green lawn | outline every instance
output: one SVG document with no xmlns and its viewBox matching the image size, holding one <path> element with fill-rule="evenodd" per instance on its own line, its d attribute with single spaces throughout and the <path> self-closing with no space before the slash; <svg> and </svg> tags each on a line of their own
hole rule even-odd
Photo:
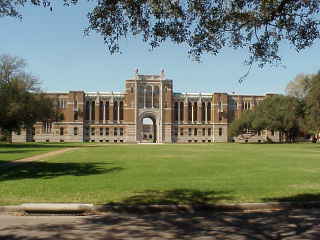
<svg viewBox="0 0 320 240">
<path fill-rule="evenodd" d="M 320 200 L 320 144 L 213 144 L 177 145 L 110 145 L 85 147 L 60 155 L 49 158 L 42 162 L 24 164 L 24 165 L 0 169 L 0 204 L 13 204 L 27 202 L 87 202 L 99 204 L 114 202 L 131 203 L 206 203 L 239 202 L 289 201 L 300 200 Z"/>
<path fill-rule="evenodd" d="M 44 153 L 56 150 L 67 147 L 75 146 L 78 144 L 54 143 L 55 144 L 49 143 L 36 143 L 20 144 L 16 144 L 0 143 L 0 164 L 4 162 L 12 161 Z"/>
</svg>

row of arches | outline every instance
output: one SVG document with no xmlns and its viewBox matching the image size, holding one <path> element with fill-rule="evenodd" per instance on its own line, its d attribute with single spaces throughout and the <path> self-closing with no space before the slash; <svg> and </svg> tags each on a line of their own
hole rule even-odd
<svg viewBox="0 0 320 240">
<path fill-rule="evenodd" d="M 185 121 L 185 120 L 193 122 L 194 121 L 202 121 L 204 122 L 211 121 L 211 103 L 209 102 L 202 102 L 198 107 L 198 102 L 188 102 L 187 107 L 187 119 L 184 119 L 185 103 L 183 102 L 175 102 L 174 105 L 174 121 Z M 198 118 L 198 111 L 200 110 L 201 114 Z"/>
<path fill-rule="evenodd" d="M 96 102 L 94 101 L 87 101 L 86 104 L 86 109 L 85 120 L 94 121 L 94 120 L 105 121 L 113 120 L 114 121 L 122 121 L 124 117 L 124 105 L 123 101 L 114 101 L 112 106 L 108 101 L 100 101 L 99 103 L 98 112 L 98 116 L 96 120 Z"/>
<path fill-rule="evenodd" d="M 141 108 L 159 108 L 159 103 L 160 91 L 158 86 L 148 85 L 150 86 L 142 86 L 138 88 L 138 107 Z"/>
</svg>

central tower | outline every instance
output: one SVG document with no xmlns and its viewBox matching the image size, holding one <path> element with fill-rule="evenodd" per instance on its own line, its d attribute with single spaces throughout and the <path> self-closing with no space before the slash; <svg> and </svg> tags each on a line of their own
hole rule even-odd
<svg viewBox="0 0 320 240">
<path fill-rule="evenodd" d="M 153 142 L 161 143 L 165 142 L 170 144 L 172 141 L 171 133 L 172 123 L 172 99 L 173 95 L 172 80 L 165 79 L 165 75 L 163 69 L 159 75 L 140 75 L 137 69 L 133 78 L 126 81 L 126 112 L 125 120 L 132 123 L 128 130 L 128 141 L 133 142 L 142 142 L 143 138 L 143 120 L 146 118 L 151 118 L 153 125 Z"/>
</svg>

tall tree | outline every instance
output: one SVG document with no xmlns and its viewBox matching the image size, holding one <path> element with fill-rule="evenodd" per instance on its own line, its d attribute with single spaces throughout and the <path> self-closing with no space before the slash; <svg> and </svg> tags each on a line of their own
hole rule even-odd
<svg viewBox="0 0 320 240">
<path fill-rule="evenodd" d="M 311 84 L 312 79 L 314 75 L 311 74 L 307 75 L 303 74 L 299 74 L 293 79 L 295 80 L 290 81 L 287 86 L 285 91 L 288 96 L 296 97 L 300 99 L 304 99 L 307 95 L 309 90 L 310 90 Z"/>
<path fill-rule="evenodd" d="M 38 121 L 44 121 L 49 119 L 53 120 L 58 118 L 59 114 L 55 107 L 53 101 L 40 92 L 39 83 L 38 79 L 25 71 L 26 64 L 24 60 L 20 58 L 7 55 L 1 55 L 0 60 L 0 128 L 8 132 L 21 130 L 19 129 L 30 127 Z"/>
<path fill-rule="evenodd" d="M 307 95 L 305 98 L 306 106 L 306 120 L 305 118 L 306 127 L 307 131 L 312 134 L 317 138 L 319 139 L 320 137 L 320 73 L 313 75 L 312 79 L 311 80 L 311 85 Z"/>
<path fill-rule="evenodd" d="M 280 95 L 268 96 L 265 100 L 264 100 L 253 110 L 240 115 L 240 118 L 233 123 L 232 122 L 231 128 L 234 129 L 233 133 L 241 132 L 247 129 L 252 130 L 259 131 L 264 129 L 276 131 L 280 132 L 280 141 L 293 142 L 298 135 L 302 128 L 302 124 L 304 113 L 303 103 L 294 97 Z"/>
<path fill-rule="evenodd" d="M 247 49 L 249 53 L 247 64 L 257 62 L 261 67 L 265 64 L 280 61 L 279 47 L 282 41 L 288 43 L 296 50 L 300 51 L 311 46 L 320 36 L 319 28 L 320 24 L 320 0 L 314 0 L 98 0 L 93 10 L 88 14 L 89 22 L 87 32 L 94 31 L 101 34 L 110 52 L 114 53 L 120 51 L 119 43 L 121 39 L 126 38 L 131 35 L 140 35 L 143 41 L 149 43 L 152 48 L 156 47 L 166 40 L 170 40 L 178 44 L 184 44 L 188 46 L 190 55 L 198 59 L 205 53 L 218 54 L 224 47 L 229 46 L 236 49 L 241 48 Z M 20 16 L 17 9 L 27 3 L 52 7 L 51 0 L 6 0 L 1 2 L 0 9 L 0 16 Z M 63 0 L 66 5 L 77 4 L 78 0 Z"/>
</svg>

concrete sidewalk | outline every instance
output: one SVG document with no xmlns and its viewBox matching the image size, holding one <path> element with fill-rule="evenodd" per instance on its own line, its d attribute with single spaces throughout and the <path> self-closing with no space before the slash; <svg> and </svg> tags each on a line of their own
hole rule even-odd
<svg viewBox="0 0 320 240">
<path fill-rule="evenodd" d="M 268 211 L 252 212 L 220 212 L 212 213 L 198 212 L 194 213 L 178 212 L 163 212 L 155 214 L 145 213 L 141 214 L 113 213 L 112 212 L 93 216 L 12 216 L 0 215 L 0 240 L 83 240 L 87 239 L 104 240 L 130 240 L 135 239 L 144 240 L 171 240 L 176 239 L 211 240 L 215 239 L 224 240 L 276 240 L 281 239 L 290 240 L 305 239 L 316 240 L 320 239 L 320 209 L 299 209 L 295 210 Z"/>
</svg>

